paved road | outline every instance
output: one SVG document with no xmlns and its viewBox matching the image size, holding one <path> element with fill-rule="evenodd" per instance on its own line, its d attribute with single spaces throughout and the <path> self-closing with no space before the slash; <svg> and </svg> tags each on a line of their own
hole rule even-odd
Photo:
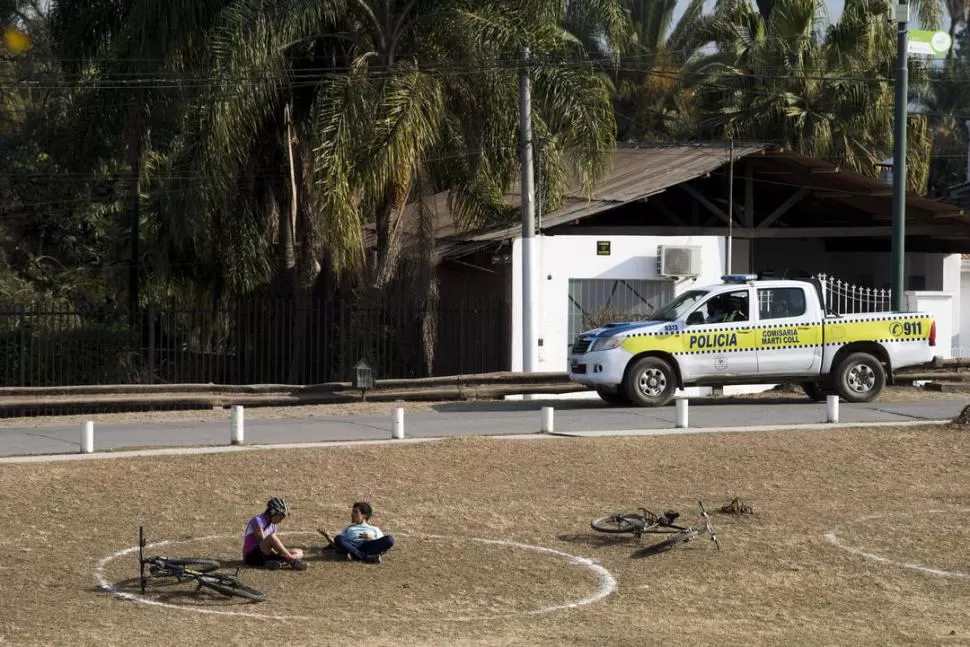
<svg viewBox="0 0 970 647">
<path fill-rule="evenodd" d="M 674 428 L 676 411 L 673 406 L 655 409 L 605 407 L 591 401 L 549 401 L 541 403 L 509 402 L 442 404 L 432 412 L 405 413 L 405 432 L 408 437 L 421 438 L 453 436 L 518 434 L 539 432 L 541 419 L 539 408 L 542 404 L 555 406 L 555 431 L 560 432 L 654 430 Z M 245 426 L 246 444 L 303 443 L 341 441 L 382 440 L 390 438 L 390 416 L 322 416 L 303 419 L 258 419 L 258 412 L 247 410 Z M 117 450 L 125 448 L 207 446 L 227 445 L 229 441 L 229 411 L 224 422 L 177 421 L 144 423 L 96 423 L 94 437 L 95 451 Z M 689 427 L 711 429 L 731 427 L 825 423 L 826 406 L 798 399 L 725 403 L 714 401 L 691 401 L 689 412 Z M 840 421 L 848 423 L 884 423 L 953 419 L 967 403 L 961 400 L 941 401 L 840 404 Z M 73 424 L 64 426 L 0 428 L 0 456 L 79 453 L 80 449 L 80 425 Z"/>
</svg>

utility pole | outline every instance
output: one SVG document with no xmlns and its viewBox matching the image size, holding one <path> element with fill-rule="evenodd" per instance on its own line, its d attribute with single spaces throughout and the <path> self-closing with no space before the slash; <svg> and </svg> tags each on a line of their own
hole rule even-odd
<svg viewBox="0 0 970 647">
<path fill-rule="evenodd" d="M 734 148 L 733 137 L 729 141 L 729 176 L 728 199 L 728 232 L 726 248 L 726 263 L 725 274 L 732 274 L 732 258 L 733 236 L 733 207 L 734 203 L 733 198 L 734 176 Z"/>
<path fill-rule="evenodd" d="M 520 73 L 520 145 L 522 232 L 522 372 L 534 372 L 536 367 L 537 351 L 537 320 L 535 308 L 537 268 L 535 226 L 534 181 L 532 137 L 530 51 L 527 46 L 523 51 L 523 63 Z"/>
<path fill-rule="evenodd" d="M 905 227 L 907 170 L 906 165 L 907 133 L 908 71 L 908 32 L 909 10 L 908 0 L 898 0 L 895 16 L 898 28 L 897 41 L 897 64 L 895 84 L 894 111 L 894 151 L 893 174 L 892 223 L 892 249 L 893 265 L 892 306 L 894 311 L 903 311 L 905 267 Z"/>
</svg>

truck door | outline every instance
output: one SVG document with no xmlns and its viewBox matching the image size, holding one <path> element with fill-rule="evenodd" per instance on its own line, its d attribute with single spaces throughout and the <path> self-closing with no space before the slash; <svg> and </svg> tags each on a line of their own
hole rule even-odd
<svg viewBox="0 0 970 647">
<path fill-rule="evenodd" d="M 710 297 L 687 316 L 682 339 L 684 340 L 682 354 L 678 358 L 685 381 L 721 375 L 732 376 L 758 375 L 758 360 L 756 351 L 757 331 L 751 318 L 750 297 L 751 288 L 745 287 L 727 292 L 719 292 Z"/>
<path fill-rule="evenodd" d="M 758 366 L 760 375 L 798 375 L 819 374 L 821 366 L 822 346 L 822 315 L 816 302 L 817 298 L 814 292 L 809 292 L 811 285 L 801 286 L 767 287 L 757 289 L 759 334 L 758 345 Z"/>
</svg>

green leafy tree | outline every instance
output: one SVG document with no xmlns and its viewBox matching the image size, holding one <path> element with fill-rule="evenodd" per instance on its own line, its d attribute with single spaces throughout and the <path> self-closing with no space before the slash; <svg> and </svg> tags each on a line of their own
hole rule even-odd
<svg viewBox="0 0 970 647">
<path fill-rule="evenodd" d="M 617 74 L 616 108 L 620 139 L 627 140 L 655 139 L 680 142 L 696 135 L 696 114 L 692 89 L 683 80 L 681 74 L 686 65 L 699 57 L 706 42 L 706 25 L 711 19 L 703 14 L 705 0 L 689 0 L 679 20 L 674 25 L 674 16 L 679 0 L 626 0 L 634 24 L 634 40 L 621 54 Z"/>
<path fill-rule="evenodd" d="M 744 0 L 722 0 L 716 8 L 710 34 L 718 50 L 694 67 L 705 126 L 712 137 L 773 142 L 802 153 L 831 161 L 845 169 L 875 176 L 878 162 L 892 155 L 894 102 L 893 83 L 896 46 L 895 27 L 887 20 L 886 5 L 880 0 L 847 0 L 840 21 L 828 25 L 823 0 L 776 0 L 767 18 Z M 931 137 L 925 117 L 909 116 L 908 181 L 910 190 L 922 191 L 926 185 Z M 925 68 L 911 60 L 910 73 L 914 85 L 925 79 Z"/>
<path fill-rule="evenodd" d="M 406 209 L 428 194 L 449 190 L 454 211 L 464 227 L 510 218 L 504 195 L 518 178 L 518 72 L 522 47 L 533 48 L 535 130 L 545 143 L 543 154 L 545 204 L 556 203 L 573 175 L 589 186 L 609 161 L 615 138 L 608 88 L 564 25 L 571 20 L 592 21 L 608 39 L 624 16 L 616 0 L 559 1 L 379 0 L 219 0 L 180 2 L 103 0 L 95 5 L 77 0 L 57 0 L 55 6 L 64 59 L 79 62 L 76 72 L 95 103 L 103 103 L 107 115 L 92 128 L 87 151 L 127 148 L 129 165 L 143 179 L 149 264 L 169 281 L 206 285 L 211 295 L 249 293 L 275 284 L 276 290 L 306 298 L 325 264 L 336 274 L 382 288 L 397 278 L 402 250 L 413 258 L 407 265 L 425 267 L 415 298 L 430 313 L 435 299 L 431 255 L 433 240 L 429 216 L 417 207 L 418 219 L 405 218 Z M 376 231 L 377 255 L 366 259 L 363 241 L 367 226 Z M 121 81 L 127 75 L 149 80 L 141 85 Z"/>
</svg>

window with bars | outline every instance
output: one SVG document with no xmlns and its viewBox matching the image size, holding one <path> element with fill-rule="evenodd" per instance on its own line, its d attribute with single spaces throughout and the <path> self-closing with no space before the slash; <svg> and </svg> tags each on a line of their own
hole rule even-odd
<svg viewBox="0 0 970 647">
<path fill-rule="evenodd" d="M 669 281 L 632 279 L 569 279 L 568 328 L 567 344 L 571 345 L 577 336 L 585 331 L 613 322 L 648 319 L 651 314 L 673 298 L 674 294 L 673 283 Z"/>
</svg>

